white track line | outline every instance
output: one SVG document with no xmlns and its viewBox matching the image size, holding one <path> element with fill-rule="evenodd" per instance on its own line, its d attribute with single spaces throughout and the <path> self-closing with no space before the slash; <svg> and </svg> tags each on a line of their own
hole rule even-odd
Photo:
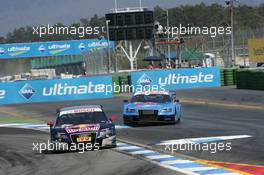
<svg viewBox="0 0 264 175">
<path fill-rule="evenodd" d="M 117 145 L 118 146 L 123 146 L 128 144 L 118 142 Z"/>
<path fill-rule="evenodd" d="M 117 147 L 118 150 L 127 150 L 138 149 L 142 149 L 140 147 L 134 146 L 126 146 L 122 147 Z"/>
<path fill-rule="evenodd" d="M 156 153 L 154 151 L 148 150 L 143 150 L 141 151 L 142 150 L 138 151 L 131 152 L 131 154 L 143 154 L 152 153 Z"/>
<path fill-rule="evenodd" d="M 193 167 L 191 168 L 183 168 L 184 170 L 195 171 L 200 171 L 211 170 L 218 169 L 214 167 Z"/>
<path fill-rule="evenodd" d="M 159 145 L 164 145 L 179 144 L 194 143 L 199 142 L 203 142 L 204 140 L 204 142 L 208 141 L 209 142 L 213 142 L 215 138 L 216 141 L 220 141 L 236 139 L 249 138 L 253 136 L 249 135 L 233 135 L 231 136 L 226 136 L 210 137 L 193 138 L 185 139 L 171 140 L 161 141 L 161 143 L 156 144 Z"/>
<path fill-rule="evenodd" d="M 146 156 L 146 158 L 151 159 L 158 159 L 167 158 L 171 158 L 175 156 L 167 155 L 154 155 L 152 156 Z"/>
<path fill-rule="evenodd" d="M 169 165 L 174 164 L 180 164 L 191 163 L 195 163 L 193 161 L 187 160 L 172 160 L 168 161 L 161 161 L 161 163 Z"/>
</svg>

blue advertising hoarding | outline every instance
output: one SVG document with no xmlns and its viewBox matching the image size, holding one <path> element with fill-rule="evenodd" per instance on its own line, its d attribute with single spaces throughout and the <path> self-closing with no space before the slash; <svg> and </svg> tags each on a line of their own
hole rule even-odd
<svg viewBox="0 0 264 175">
<path fill-rule="evenodd" d="M 0 83 L 0 104 L 15 104 L 22 103 L 45 102 L 52 102 L 59 101 L 76 100 L 93 99 L 108 98 L 112 97 L 112 76 L 97 76 L 95 77 L 86 77 L 71 79 L 65 79 L 43 80 L 24 81 L 16 82 L 12 82 Z"/>
<path fill-rule="evenodd" d="M 155 85 L 155 90 L 172 90 L 179 89 L 200 88 L 213 87 L 217 87 L 221 85 L 220 73 L 220 69 L 217 67 L 212 67 L 208 68 L 202 68 L 184 69 L 162 70 L 144 71 L 136 72 L 132 72 L 131 76 L 132 82 L 133 87 L 134 85 L 134 91 L 139 91 L 140 88 L 137 87 L 141 86 L 145 87 L 147 86 L 151 86 L 153 91 L 153 89 Z"/>
<path fill-rule="evenodd" d="M 62 41 L 46 42 L 24 43 L 4 44 L 0 44 L 0 59 L 24 58 L 37 57 L 53 56 L 72 55 L 78 55 L 89 51 L 96 48 L 107 48 L 108 46 L 108 42 L 110 48 L 114 48 L 115 46 L 114 42 L 105 40 L 99 40 L 93 39 L 91 40 L 76 40 Z"/>
</svg>

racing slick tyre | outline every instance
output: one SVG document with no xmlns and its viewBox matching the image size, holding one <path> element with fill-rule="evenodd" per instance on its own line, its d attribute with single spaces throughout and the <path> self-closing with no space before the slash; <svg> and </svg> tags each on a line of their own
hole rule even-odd
<svg viewBox="0 0 264 175">
<path fill-rule="evenodd" d="M 176 113 L 175 118 L 175 124 L 183 122 L 182 121 L 182 114 L 183 116 L 182 111 L 180 111 L 179 118 Z"/>
</svg>

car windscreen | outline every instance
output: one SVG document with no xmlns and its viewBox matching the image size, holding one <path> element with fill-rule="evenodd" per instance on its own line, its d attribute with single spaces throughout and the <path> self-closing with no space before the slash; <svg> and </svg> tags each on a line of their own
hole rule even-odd
<svg viewBox="0 0 264 175">
<path fill-rule="evenodd" d="M 107 121 L 107 118 L 104 112 L 88 112 L 90 113 L 84 112 L 86 113 L 79 113 L 65 114 L 58 117 L 56 122 L 56 126 L 69 125 L 89 124 L 104 123 Z"/>
<path fill-rule="evenodd" d="M 147 102 L 160 103 L 167 103 L 171 102 L 171 97 L 169 95 L 159 94 L 149 94 L 151 95 L 139 94 L 141 95 L 136 95 L 132 97 L 131 101 L 132 103 L 139 102 L 145 102 L 143 103 Z"/>
</svg>

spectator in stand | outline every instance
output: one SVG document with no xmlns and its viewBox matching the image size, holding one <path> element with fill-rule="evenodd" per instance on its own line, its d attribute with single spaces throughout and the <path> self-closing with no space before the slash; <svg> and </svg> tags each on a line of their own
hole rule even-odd
<svg viewBox="0 0 264 175">
<path fill-rule="evenodd" d="M 192 65 L 189 61 L 188 66 L 190 68 L 192 68 Z"/>
<path fill-rule="evenodd" d="M 168 62 L 166 65 L 166 69 L 171 69 L 171 66 Z"/>
<path fill-rule="evenodd" d="M 161 62 L 159 65 L 160 70 L 161 69 L 165 69 L 164 68 L 162 64 Z"/>
<path fill-rule="evenodd" d="M 176 68 L 176 65 L 174 61 L 172 61 L 171 64 L 171 68 L 174 69 Z"/>
<path fill-rule="evenodd" d="M 154 69 L 154 65 L 150 62 L 147 68 L 148 69 L 153 70 Z"/>
</svg>

